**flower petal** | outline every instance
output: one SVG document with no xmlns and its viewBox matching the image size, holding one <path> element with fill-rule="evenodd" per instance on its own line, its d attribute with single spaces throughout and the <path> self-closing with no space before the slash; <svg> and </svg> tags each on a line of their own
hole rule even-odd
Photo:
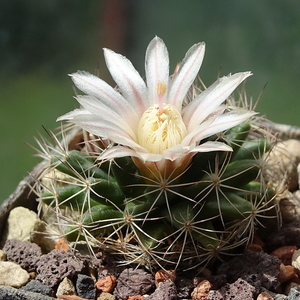
<svg viewBox="0 0 300 300">
<path fill-rule="evenodd" d="M 164 156 L 160 154 L 156 154 L 147 152 L 147 153 L 140 152 L 136 152 L 136 157 L 140 158 L 141 159 L 146 162 L 147 161 L 152 162 L 156 162 L 161 161 L 164 157 Z"/>
<path fill-rule="evenodd" d="M 99 157 L 99 159 L 110 159 L 119 157 L 123 157 L 127 156 L 136 157 L 140 159 L 145 162 L 148 161 L 156 162 L 161 160 L 163 159 L 163 155 L 150 153 L 145 149 L 144 150 L 146 151 L 139 152 L 141 151 L 136 151 L 132 149 L 126 147 L 120 146 L 115 146 L 111 148 L 104 151 Z"/>
<path fill-rule="evenodd" d="M 104 48 L 104 54 L 107 66 L 114 80 L 120 88 L 125 99 L 130 102 L 132 106 L 138 111 L 140 115 L 146 110 L 148 106 L 147 95 L 147 91 L 146 84 L 132 64 L 126 57 L 116 53 L 114 51 Z"/>
<path fill-rule="evenodd" d="M 163 41 L 159 37 L 155 37 L 149 44 L 147 48 L 145 61 L 145 65 L 146 79 L 148 90 L 148 96 L 149 106 L 152 106 L 154 104 L 159 104 L 160 102 L 164 102 L 160 94 L 157 90 L 158 84 L 162 83 L 165 84 L 165 92 L 167 89 L 169 78 L 169 57 L 167 49 Z"/>
<path fill-rule="evenodd" d="M 219 78 L 215 83 L 210 86 L 191 102 L 189 104 L 183 111 L 183 120 L 187 127 L 188 132 L 190 132 L 199 124 L 205 120 L 207 116 L 213 112 L 221 103 L 225 101 L 240 83 L 252 74 L 251 72 L 244 72 L 240 73 L 237 73 L 231 76 Z"/>
<path fill-rule="evenodd" d="M 100 119 L 106 120 L 116 124 L 118 124 L 118 126 L 122 128 L 131 136 L 133 140 L 136 140 L 136 135 L 134 131 L 126 121 L 126 120 L 122 119 L 122 115 L 119 114 L 115 111 L 108 107 L 103 103 L 102 103 L 96 98 L 92 96 L 88 96 L 84 95 L 82 96 L 77 96 L 76 99 L 82 106 L 92 114 L 96 116 Z"/>
<path fill-rule="evenodd" d="M 72 118 L 71 122 L 78 125 L 87 131 L 98 136 L 112 140 L 114 143 L 118 143 L 123 145 L 137 149 L 140 151 L 144 151 L 142 147 L 133 140 L 129 133 L 124 130 L 124 128 L 120 127 L 118 123 L 113 123 L 109 121 L 90 114 L 79 114 Z"/>
<path fill-rule="evenodd" d="M 90 112 L 85 109 L 76 109 L 74 110 L 69 112 L 59 117 L 58 117 L 56 121 L 71 120 L 76 117 L 82 115 L 93 115 Z"/>
<path fill-rule="evenodd" d="M 169 103 L 176 107 L 179 112 L 181 112 L 182 103 L 189 89 L 196 77 L 198 73 L 202 63 L 204 55 L 205 49 L 205 43 L 201 42 L 194 45 L 189 49 L 184 58 L 177 73 L 176 73 L 175 77 L 171 83 L 171 87 L 169 89 L 168 100 L 168 104 Z"/>
<path fill-rule="evenodd" d="M 208 141 L 202 144 L 197 146 L 190 151 L 191 152 L 203 152 L 220 151 L 232 151 L 232 148 L 224 143 L 215 141 Z"/>
<path fill-rule="evenodd" d="M 106 150 L 97 158 L 103 160 L 116 158 L 120 157 L 133 156 L 137 156 L 136 151 L 131 149 L 127 147 L 119 146 L 113 146 L 113 147 Z"/>
<path fill-rule="evenodd" d="M 180 144 L 178 145 L 177 145 L 164 151 L 163 154 L 165 159 L 169 159 L 169 160 L 173 161 L 177 159 L 182 156 L 182 155 L 190 152 L 190 149 L 194 148 L 195 145 L 184 146 Z"/>
<path fill-rule="evenodd" d="M 257 113 L 250 111 L 239 110 L 235 110 L 237 111 L 232 111 L 219 116 L 211 123 L 211 120 L 204 122 L 196 127 L 193 131 L 184 138 L 181 144 L 184 145 L 188 145 L 192 142 L 197 142 L 217 133 L 224 131 L 237 125 L 243 122 Z"/>
<path fill-rule="evenodd" d="M 138 122 L 138 117 L 135 110 L 135 107 L 126 101 L 126 99 L 112 87 L 98 77 L 87 72 L 82 71 L 78 71 L 70 75 L 75 85 L 82 91 L 87 94 L 97 98 L 103 103 L 123 116 L 129 124 L 136 126 L 134 123 Z"/>
</svg>

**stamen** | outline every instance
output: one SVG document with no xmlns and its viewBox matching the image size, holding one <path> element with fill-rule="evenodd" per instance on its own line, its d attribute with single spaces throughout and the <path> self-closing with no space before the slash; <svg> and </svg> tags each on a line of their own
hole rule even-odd
<svg viewBox="0 0 300 300">
<path fill-rule="evenodd" d="M 182 119 L 181 115 L 175 107 L 169 104 L 162 103 L 162 107 L 161 112 L 158 105 L 154 105 L 150 107 L 145 111 L 140 120 L 138 127 L 138 133 L 137 138 L 140 145 L 149 150 L 149 152 L 158 154 L 162 154 L 164 150 L 168 149 L 181 143 L 182 139 L 186 136 L 187 132 L 186 127 Z"/>
</svg>

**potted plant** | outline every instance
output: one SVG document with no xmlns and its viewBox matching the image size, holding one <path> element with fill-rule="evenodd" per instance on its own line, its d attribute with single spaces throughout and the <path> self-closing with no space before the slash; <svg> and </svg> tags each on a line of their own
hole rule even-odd
<svg viewBox="0 0 300 300">
<path fill-rule="evenodd" d="M 248 105 L 245 93 L 241 92 L 237 99 L 232 96 L 233 91 L 252 73 L 244 72 L 222 77 L 207 88 L 197 83 L 197 76 L 204 55 L 205 43 L 199 43 L 192 46 L 174 73 L 169 77 L 169 60 L 166 46 L 160 38 L 156 37 L 149 44 L 146 54 L 146 80 L 144 81 L 126 58 L 108 49 L 104 50 L 107 67 L 118 86 L 116 90 L 94 75 L 81 71 L 70 75 L 76 87 L 84 93 L 75 97 L 82 107 L 58 118 L 58 121 L 68 121 L 68 125 L 62 125 L 58 133 L 49 132 L 50 142 L 45 139 L 39 142 L 39 155 L 44 159 L 25 180 L 21 182 L 16 191 L 1 207 L 0 223 L 2 231 L 9 211 L 16 206 L 24 206 L 36 211 L 47 225 L 49 237 L 55 240 L 63 238 L 71 249 L 75 250 L 83 244 L 87 246 L 91 256 L 95 255 L 95 249 L 110 253 L 119 264 L 131 266 L 140 266 L 152 272 L 160 270 L 171 270 L 185 274 L 198 274 L 204 268 L 213 268 L 228 256 L 240 255 L 246 246 L 251 244 L 254 238 L 262 240 L 280 224 L 279 196 L 288 190 L 283 172 L 274 173 L 274 150 L 278 145 L 279 135 L 274 133 L 280 128 L 281 138 L 286 132 L 289 137 L 298 135 L 299 129 L 277 125 L 263 119 Z"/>
</svg>

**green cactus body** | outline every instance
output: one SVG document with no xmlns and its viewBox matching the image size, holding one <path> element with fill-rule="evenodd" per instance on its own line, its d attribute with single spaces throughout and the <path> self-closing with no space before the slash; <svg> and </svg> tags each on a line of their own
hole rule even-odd
<svg viewBox="0 0 300 300">
<path fill-rule="evenodd" d="M 275 195 L 274 190 L 266 185 L 259 177 L 260 167 L 260 160 L 263 154 L 270 149 L 270 143 L 265 139 L 245 140 L 251 132 L 251 125 L 246 122 L 227 131 L 222 138 L 228 141 L 233 150 L 231 154 L 218 152 L 200 153 L 195 155 L 188 169 L 178 178 L 171 182 L 166 178 L 150 181 L 140 174 L 139 170 L 130 157 L 120 158 L 108 163 L 97 160 L 91 154 L 74 150 L 67 151 L 61 155 L 53 155 L 49 165 L 49 170 L 55 170 L 68 179 L 61 180 L 53 176 L 51 188 L 39 188 L 41 202 L 53 208 L 59 207 L 59 218 L 73 221 L 63 222 L 62 233 L 71 242 L 82 241 L 89 242 L 109 250 L 135 262 L 144 255 L 149 256 L 143 263 L 153 265 L 153 260 L 161 266 L 175 265 L 184 268 L 194 262 L 197 267 L 203 256 L 213 253 L 222 244 L 232 244 L 231 250 L 238 244 L 234 232 L 241 224 L 245 224 L 242 238 L 251 239 L 257 218 L 264 217 L 262 211 L 268 212 L 273 205 L 272 200 Z M 254 211 L 261 212 L 252 217 Z M 65 217 L 71 210 L 72 214 Z"/>
<path fill-rule="evenodd" d="M 241 246 L 250 243 L 258 228 L 263 228 L 265 220 L 278 217 L 274 201 L 275 192 L 266 183 L 264 179 L 266 164 L 264 158 L 273 145 L 271 137 L 259 123 L 256 115 L 243 92 L 236 102 L 231 95 L 238 86 L 253 73 L 241 72 L 220 77 L 210 87 L 196 86 L 197 78 L 205 50 L 205 43 L 196 43 L 187 52 L 182 62 L 170 77 L 168 51 L 163 41 L 157 35 L 147 46 L 145 65 L 145 81 L 127 58 L 108 49 L 104 49 L 105 61 L 113 79 L 117 85 L 115 89 L 97 76 L 84 71 L 79 71 L 70 75 L 75 85 L 81 92 L 75 98 L 81 107 L 59 117 L 56 121 L 67 121 L 58 135 L 50 133 L 51 140 L 55 141 L 56 147 L 45 142 L 38 142 L 41 148 L 37 153 L 45 159 L 45 167 L 38 176 L 34 189 L 38 196 L 40 213 L 56 236 L 65 237 L 75 249 L 79 243 L 85 243 L 93 253 L 95 245 L 97 250 L 110 251 L 120 263 L 145 265 L 150 268 L 169 268 L 190 269 L 213 262 L 215 258 L 224 258 L 223 254 L 241 251 Z"/>
</svg>

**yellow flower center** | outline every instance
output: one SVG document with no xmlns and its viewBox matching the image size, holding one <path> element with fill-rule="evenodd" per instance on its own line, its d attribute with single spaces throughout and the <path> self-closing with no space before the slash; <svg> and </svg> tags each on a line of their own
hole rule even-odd
<svg viewBox="0 0 300 300">
<path fill-rule="evenodd" d="M 157 104 L 150 107 L 144 112 L 139 122 L 137 139 L 139 144 L 150 152 L 157 154 L 162 154 L 164 150 L 165 150 L 174 146 L 181 143 L 182 139 L 187 135 L 186 127 L 178 110 L 173 106 L 169 104 L 164 103 L 160 104 Z M 157 85 L 157 95 L 162 96 L 166 91 L 166 87 L 165 89 L 164 83 L 160 82 Z"/>
</svg>

